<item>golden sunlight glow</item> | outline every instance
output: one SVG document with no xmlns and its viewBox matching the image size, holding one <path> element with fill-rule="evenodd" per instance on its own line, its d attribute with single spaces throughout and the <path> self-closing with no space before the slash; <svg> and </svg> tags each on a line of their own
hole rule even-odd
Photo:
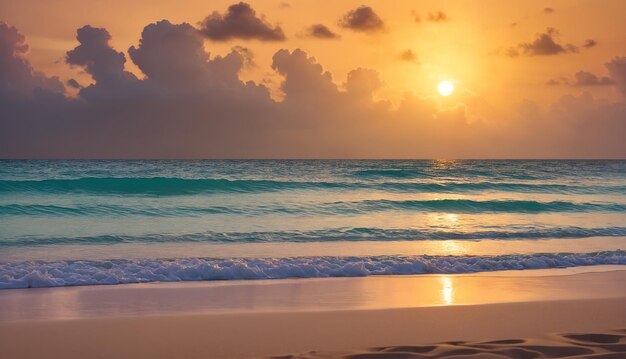
<svg viewBox="0 0 626 359">
<path fill-rule="evenodd" d="M 448 96 L 452 94 L 454 90 L 454 84 L 450 81 L 446 80 L 439 82 L 438 88 L 437 88 L 440 95 L 444 96 Z"/>
<path fill-rule="evenodd" d="M 451 305 L 454 301 L 454 291 L 452 281 L 450 277 L 444 276 L 441 279 L 442 286 L 442 290 L 441 294 L 443 302 L 447 305 Z"/>
</svg>

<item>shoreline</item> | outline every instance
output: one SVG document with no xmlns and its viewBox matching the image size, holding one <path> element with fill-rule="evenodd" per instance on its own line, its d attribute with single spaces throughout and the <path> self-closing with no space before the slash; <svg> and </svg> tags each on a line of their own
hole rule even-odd
<svg viewBox="0 0 626 359">
<path fill-rule="evenodd" d="M 626 297 L 626 265 L 602 265 L 551 269 L 533 269 L 454 274 L 379 275 L 357 277 L 303 278 L 206 281 L 160 282 L 100 285 L 72 286 L 0 290 L 0 322 L 12 322 L 46 320 L 87 319 L 102 317 L 131 317 L 175 315 L 266 312 L 289 312 L 384 309 L 461 305 L 475 305 L 503 303 L 616 298 Z"/>
<path fill-rule="evenodd" d="M 68 359 L 90 357 L 97 353 L 103 357 L 168 359 L 173 358 L 238 358 L 265 357 L 317 351 L 343 352 L 376 347 L 433 343 L 455 340 L 471 341 L 542 337 L 549 333 L 591 333 L 626 328 L 626 270 L 610 267 L 596 268 L 592 271 L 574 274 L 572 269 L 547 270 L 529 275 L 512 273 L 445 275 L 389 276 L 350 278 L 174 283 L 50 288 L 0 291 L 0 346 L 7 357 L 28 359 L 45 357 Z"/>
<path fill-rule="evenodd" d="M 0 263 L 0 289 L 19 289 L 89 285 L 105 285 L 156 282 L 178 282 L 232 280 L 246 280 L 306 278 L 335 278 L 363 277 L 385 275 L 437 274 L 448 275 L 526 269 L 555 269 L 588 266 L 613 265 L 626 265 L 626 252 L 619 250 L 607 252 L 511 255 L 491 256 L 439 256 L 429 255 L 407 256 L 352 256 L 265 258 L 187 258 L 165 259 L 134 259 L 95 261 L 83 260 L 44 262 L 31 261 Z"/>
</svg>

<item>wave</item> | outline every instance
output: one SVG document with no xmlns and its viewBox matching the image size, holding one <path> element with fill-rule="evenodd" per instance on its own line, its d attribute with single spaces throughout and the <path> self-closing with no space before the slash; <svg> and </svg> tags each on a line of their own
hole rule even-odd
<svg viewBox="0 0 626 359">
<path fill-rule="evenodd" d="M 469 273 L 491 271 L 558 268 L 597 265 L 626 265 L 626 251 L 610 251 L 583 254 L 564 253 L 558 254 L 511 255 L 493 256 L 405 256 L 331 257 L 255 258 L 219 259 L 211 258 L 118 260 L 90 261 L 86 260 L 45 262 L 24 261 L 20 262 L 0 263 L 0 289 L 21 288 L 156 282 L 275 279 L 294 278 L 351 277 L 379 275 L 442 274 Z"/>
<path fill-rule="evenodd" d="M 608 193 L 626 193 L 626 186 L 586 186 L 543 183 L 489 182 L 485 181 L 473 182 L 442 182 L 438 183 L 428 182 L 355 182 L 305 181 L 250 180 L 235 180 L 211 178 L 125 177 L 87 177 L 74 179 L 18 180 L 0 180 L 0 193 L 25 192 L 63 193 L 74 192 L 129 195 L 135 194 L 165 196 L 209 193 L 240 192 L 247 193 L 280 191 L 285 190 L 330 190 L 334 189 L 375 190 L 406 192 L 420 192 L 451 193 L 471 191 L 498 191 L 532 193 L 566 193 L 585 194 Z"/>
<path fill-rule="evenodd" d="M 272 214 L 293 215 L 349 215 L 398 210 L 403 211 L 439 211 L 451 213 L 489 213 L 498 212 L 521 213 L 564 212 L 626 212 L 626 205 L 613 203 L 581 203 L 561 201 L 542 202 L 538 201 L 498 200 L 480 201 L 460 199 L 424 200 L 388 200 L 384 199 L 308 204 L 284 204 L 256 206 L 252 205 L 234 206 L 190 206 L 186 205 L 174 206 L 152 206 L 92 205 L 80 205 L 70 206 L 29 204 L 25 205 L 19 204 L 0 205 L 0 216 L 138 216 L 161 217 L 201 216 L 211 214 L 246 215 L 255 216 Z"/>
<path fill-rule="evenodd" d="M 394 209 L 400 210 L 433 211 L 443 211 L 461 213 L 494 212 L 533 213 L 546 212 L 581 212 L 604 211 L 626 211 L 626 205 L 614 203 L 582 203 L 563 201 L 552 201 L 548 202 L 519 200 L 493 200 L 481 201 L 462 199 L 443 199 L 439 200 L 366 200 L 357 202 L 353 202 L 355 209 L 361 211 L 376 211 Z M 339 202 L 336 204 L 341 204 L 346 202 Z"/>
<path fill-rule="evenodd" d="M 15 247 L 53 245 L 94 245 L 130 243 L 233 243 L 328 242 L 351 241 L 408 241 L 431 240 L 482 240 L 487 239 L 498 240 L 566 238 L 617 237 L 626 236 L 626 227 L 605 227 L 599 228 L 562 227 L 546 229 L 524 228 L 518 231 L 504 230 L 472 231 L 473 232 L 444 231 L 428 229 L 394 229 L 372 228 L 337 228 L 321 230 L 305 231 L 228 232 L 208 232 L 176 235 L 166 234 L 156 234 L 139 236 L 121 235 L 109 235 L 74 237 L 28 237 L 17 239 L 0 239 L 0 247 Z"/>
<path fill-rule="evenodd" d="M 309 187 L 309 183 L 303 182 L 277 181 L 267 180 L 252 180 L 204 179 L 195 179 L 156 177 L 142 178 L 128 177 L 124 178 L 118 177 L 103 178 L 92 177 L 88 178 L 33 180 L 14 181 L 10 180 L 0 180 L 0 192 L 38 191 L 51 193 L 82 192 L 110 194 L 150 194 L 163 196 L 218 192 L 259 192 L 286 189 L 300 189 Z M 323 188 L 332 188 L 334 183 L 326 182 L 317 184 Z"/>
</svg>

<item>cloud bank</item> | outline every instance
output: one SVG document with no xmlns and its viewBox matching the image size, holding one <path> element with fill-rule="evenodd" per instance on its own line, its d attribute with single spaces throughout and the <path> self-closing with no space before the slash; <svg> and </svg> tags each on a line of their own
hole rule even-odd
<svg viewBox="0 0 626 359">
<path fill-rule="evenodd" d="M 530 101 L 522 102 L 514 115 L 502 116 L 479 96 L 459 89 L 453 104 L 443 105 L 434 99 L 409 93 L 395 106 L 376 98 L 385 84 L 377 70 L 356 67 L 343 79 L 337 79 L 310 54 L 301 49 L 276 51 L 272 58 L 272 68 L 281 78 L 282 101 L 275 101 L 262 83 L 241 80 L 240 74 L 245 65 L 253 60 L 249 50 L 237 46 L 223 56 L 212 56 L 205 48 L 203 32 L 186 23 L 176 24 L 165 20 L 146 25 L 137 44 L 128 49 L 128 56 L 113 47 L 108 30 L 87 25 L 77 30 L 78 45 L 66 53 L 67 65 L 78 67 L 91 76 L 93 82 L 82 87 L 77 83 L 68 86 L 80 88 L 77 97 L 68 96 L 60 79 L 37 72 L 26 59 L 26 39 L 13 27 L 0 22 L 0 157 L 7 158 L 420 158 L 557 157 L 625 157 L 626 104 L 622 103 L 599 103 L 588 94 L 564 97 L 548 110 L 543 110 Z M 609 75 L 626 99 L 626 58 L 617 57 L 606 64 Z M 137 77 L 126 68 L 131 61 L 143 73 Z"/>
</svg>

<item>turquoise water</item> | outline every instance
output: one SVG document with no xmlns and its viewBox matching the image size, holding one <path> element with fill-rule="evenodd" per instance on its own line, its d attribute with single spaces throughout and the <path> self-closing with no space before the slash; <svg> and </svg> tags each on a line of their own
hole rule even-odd
<svg viewBox="0 0 626 359">
<path fill-rule="evenodd" d="M 241 279 L 462 272 L 604 264 L 625 264 L 626 208 L 626 161 L 196 161 L 0 161 L 0 288 L 87 284 L 106 284 L 162 280 Z M 451 257 L 432 252 L 439 240 L 442 246 L 465 241 L 500 247 L 496 254 L 470 253 Z M 398 249 L 393 255 L 369 250 L 362 244 L 386 242 Z M 531 251 L 536 242 L 555 243 L 549 254 Z M 529 247 L 525 253 L 505 250 L 508 242 Z M 336 256 L 314 243 L 330 243 L 342 253 Z M 586 244 L 601 251 L 582 251 Z M 409 254 L 404 252 L 408 244 L 416 244 Z"/>
</svg>

